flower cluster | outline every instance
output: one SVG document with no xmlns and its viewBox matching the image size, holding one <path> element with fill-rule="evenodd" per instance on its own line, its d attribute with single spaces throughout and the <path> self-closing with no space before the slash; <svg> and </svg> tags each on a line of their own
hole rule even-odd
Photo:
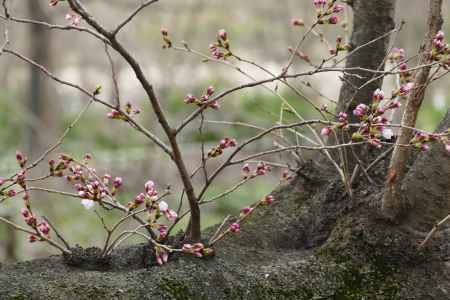
<svg viewBox="0 0 450 300">
<path fill-rule="evenodd" d="M 75 26 L 79 26 L 81 21 L 81 16 L 72 11 L 71 11 L 65 15 L 65 19 L 71 24 L 69 25 Z"/>
<path fill-rule="evenodd" d="M 123 110 L 114 109 L 106 115 L 110 119 L 128 121 L 128 116 L 136 115 L 140 113 L 141 111 L 140 109 L 136 107 L 130 102 L 126 102 L 124 106 Z"/>
<path fill-rule="evenodd" d="M 341 112 L 339 112 L 337 116 L 335 116 L 338 121 L 338 123 L 334 125 L 330 126 L 326 126 L 322 128 L 320 134 L 323 136 L 328 136 L 332 133 L 334 129 L 348 129 L 348 117 L 347 113 Z"/>
<path fill-rule="evenodd" d="M 386 101 L 384 101 L 384 92 L 378 88 L 373 94 L 372 99 L 372 103 L 370 106 L 363 104 L 358 104 L 352 113 L 360 120 L 360 126 L 356 132 L 352 136 L 352 141 L 360 141 L 365 140 L 374 147 L 381 148 L 381 138 L 389 140 L 393 137 L 393 131 L 390 129 L 385 127 L 389 122 L 383 115 L 386 111 L 399 108 L 401 104 L 396 98 Z"/>
<path fill-rule="evenodd" d="M 224 150 L 231 147 L 235 147 L 237 144 L 235 139 L 226 137 L 227 138 L 222 139 L 218 145 L 209 150 L 207 156 L 210 158 L 218 157 L 218 156 L 222 155 Z"/>
<path fill-rule="evenodd" d="M 50 232 L 50 227 L 47 221 L 43 220 L 42 221 L 38 223 L 37 219 L 32 213 L 30 208 L 26 208 L 22 208 L 21 211 L 21 215 L 23 216 L 25 223 L 36 233 L 34 234 L 30 234 L 28 241 L 32 243 L 38 241 L 44 241 L 43 237 L 47 237 L 48 239 Z"/>
<path fill-rule="evenodd" d="M 228 34 L 225 29 L 222 29 L 218 31 L 217 36 L 217 42 L 213 43 L 209 45 L 209 50 L 211 54 L 214 58 L 219 60 L 221 59 L 226 60 L 228 57 L 232 56 L 232 52 L 230 50 L 230 43 L 229 39 Z"/>
<path fill-rule="evenodd" d="M 450 45 L 444 42 L 444 32 L 440 31 L 434 36 L 434 37 L 432 41 L 432 49 L 430 54 L 430 58 L 434 61 L 443 61 L 445 65 L 446 66 L 450 65 L 449 55 L 450 53 Z"/>
<path fill-rule="evenodd" d="M 206 91 L 204 95 L 203 95 L 199 98 L 196 97 L 191 94 L 189 94 L 184 98 L 184 102 L 187 104 L 195 104 L 200 107 L 206 104 L 213 109 L 218 110 L 220 107 L 218 101 L 213 101 L 209 103 L 210 98 L 215 92 L 215 90 L 213 86 L 209 86 Z"/>
<path fill-rule="evenodd" d="M 337 14 L 343 11 L 345 7 L 341 4 L 336 4 L 337 0 L 314 0 L 313 3 L 314 7 L 315 7 L 317 12 L 318 24 L 337 24 L 339 21 Z"/>
<path fill-rule="evenodd" d="M 428 133 L 421 131 L 417 131 L 412 139 L 411 138 L 410 144 L 414 146 L 416 148 L 422 151 L 426 151 L 430 149 L 429 144 L 433 142 L 439 142 L 443 144 L 445 149 L 449 154 L 450 152 L 450 141 L 448 136 L 450 133 L 450 128 L 449 128 L 446 133 L 439 134 L 433 133 Z"/>
<path fill-rule="evenodd" d="M 399 69 L 399 75 L 400 87 L 392 92 L 392 98 L 399 96 L 403 97 L 408 95 L 414 86 L 413 82 L 413 75 L 411 71 L 408 71 L 408 67 L 405 60 L 406 58 L 405 50 L 401 48 L 393 48 L 389 57 L 389 61 L 393 64 L 397 64 Z"/>
<path fill-rule="evenodd" d="M 200 258 L 206 256 L 210 256 L 212 253 L 213 255 L 213 250 L 211 248 L 207 248 L 201 243 L 196 243 L 192 244 L 186 243 L 187 244 L 183 244 L 182 249 L 183 253 L 190 254 Z"/>
<path fill-rule="evenodd" d="M 242 168 L 243 175 L 244 179 L 253 178 L 257 176 L 262 176 L 271 171 L 271 169 L 269 165 L 268 165 L 264 162 L 258 162 L 256 166 L 256 169 L 253 171 L 249 163 L 245 163 Z"/>
<path fill-rule="evenodd" d="M 341 37 L 337 37 L 336 40 L 336 45 L 334 49 L 330 49 L 329 51 L 331 55 L 335 55 L 335 56 L 339 54 L 339 52 L 343 51 L 347 51 L 352 47 L 348 44 L 344 44 L 343 42 L 343 38 Z"/>
</svg>

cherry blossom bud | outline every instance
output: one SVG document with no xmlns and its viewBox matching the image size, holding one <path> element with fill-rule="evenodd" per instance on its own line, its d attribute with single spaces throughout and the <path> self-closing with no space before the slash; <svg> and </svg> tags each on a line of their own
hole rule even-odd
<svg viewBox="0 0 450 300">
<path fill-rule="evenodd" d="M 348 118 L 348 117 L 347 113 L 343 112 L 339 112 L 338 117 L 339 122 L 346 122 Z"/>
<path fill-rule="evenodd" d="M 304 26 L 304 24 L 303 20 L 297 18 L 293 18 L 292 20 L 291 18 L 291 25 L 294 26 Z"/>
<path fill-rule="evenodd" d="M 241 227 L 239 223 L 232 223 L 229 228 L 231 232 L 238 233 L 240 232 Z"/>
<path fill-rule="evenodd" d="M 35 235 L 30 235 L 28 239 L 29 242 L 32 243 L 36 242 L 38 239 Z"/>
<path fill-rule="evenodd" d="M 332 15 L 328 20 L 329 25 L 330 24 L 334 24 L 333 25 L 338 23 L 339 19 L 336 15 Z"/>
<path fill-rule="evenodd" d="M 222 29 L 218 31 L 218 34 L 219 38 L 223 40 L 224 41 L 226 41 L 228 38 L 227 31 L 226 33 L 225 29 Z"/>
<path fill-rule="evenodd" d="M 164 239 L 167 235 L 168 231 L 168 227 L 166 225 L 160 224 L 158 228 L 159 236 L 159 240 L 160 240 Z"/>
<path fill-rule="evenodd" d="M 16 192 L 14 189 L 12 189 L 8 191 L 7 194 L 8 197 L 12 197 L 16 196 L 17 193 Z"/>
<path fill-rule="evenodd" d="M 164 249 L 158 246 L 155 246 L 156 261 L 159 265 L 163 265 L 163 264 L 167 263 L 168 259 L 168 252 Z"/>
<path fill-rule="evenodd" d="M 384 99 L 384 93 L 381 89 L 377 89 L 373 94 L 373 97 L 372 97 L 374 101 L 380 101 Z"/>
<path fill-rule="evenodd" d="M 184 98 L 184 102 L 187 104 L 195 103 L 197 100 L 197 98 L 190 94 L 189 94 Z"/>
<path fill-rule="evenodd" d="M 333 129 L 329 126 L 325 126 L 327 127 L 323 127 L 321 130 L 321 135 L 324 136 L 329 136 L 331 134 L 332 130 Z"/>
<path fill-rule="evenodd" d="M 345 7 L 341 4 L 338 4 L 334 5 L 333 9 L 333 13 L 338 13 L 344 10 Z"/>
<path fill-rule="evenodd" d="M 121 187 L 123 183 L 123 179 L 120 177 L 116 177 L 113 182 L 113 187 L 117 189 Z"/>
<path fill-rule="evenodd" d="M 213 86 L 209 86 L 207 89 L 206 93 L 208 96 L 212 96 L 214 94 L 215 90 Z"/>
<path fill-rule="evenodd" d="M 249 164 L 247 163 L 245 163 L 242 168 L 242 171 L 245 178 L 248 177 L 248 176 L 251 172 L 251 168 Z"/>
<path fill-rule="evenodd" d="M 261 204 L 269 205 L 273 203 L 274 201 L 274 197 L 271 195 L 267 195 L 261 202 L 263 203 Z"/>
<path fill-rule="evenodd" d="M 368 141 L 370 145 L 371 145 L 377 148 L 381 148 L 382 146 L 381 141 L 378 139 L 369 139 Z"/>
<path fill-rule="evenodd" d="M 17 150 L 16 153 L 16 159 L 22 169 L 25 166 L 27 159 L 23 154 L 21 151 Z"/>
<path fill-rule="evenodd" d="M 42 222 L 42 223 L 38 225 L 38 230 L 45 235 L 48 235 L 50 231 L 50 229 L 49 224 L 45 221 Z"/>
<path fill-rule="evenodd" d="M 365 115 L 368 109 L 367 105 L 363 104 L 359 104 L 353 111 L 353 114 L 358 117 L 361 117 Z"/>
<path fill-rule="evenodd" d="M 36 222 L 36 218 L 32 215 L 30 214 L 29 216 L 25 218 L 25 221 L 27 225 L 31 226 L 35 226 Z"/>
<path fill-rule="evenodd" d="M 145 194 L 141 193 L 137 195 L 134 201 L 135 203 L 139 205 L 144 203 L 145 202 L 145 198 L 146 198 Z"/>
<path fill-rule="evenodd" d="M 0 178 L 0 186 L 2 186 L 6 181 L 7 180 L 1 177 Z"/>
<path fill-rule="evenodd" d="M 415 84 L 411 82 L 409 83 L 404 84 L 399 88 L 401 89 L 399 91 L 400 95 L 404 96 L 408 94 L 409 94 L 412 89 L 414 85 Z"/>
<path fill-rule="evenodd" d="M 444 38 L 444 32 L 442 31 L 438 31 L 434 38 L 438 40 L 443 40 Z"/>
<path fill-rule="evenodd" d="M 321 104 L 320 111 L 324 112 L 328 112 L 328 105 L 327 104 L 323 104 L 322 106 Z"/>
<path fill-rule="evenodd" d="M 253 209 L 252 207 L 245 207 L 241 209 L 240 216 L 241 218 L 251 213 L 252 213 Z"/>
<path fill-rule="evenodd" d="M 24 208 L 22 208 L 21 211 L 22 216 L 25 218 L 29 217 L 30 215 L 30 213 L 28 209 Z"/>
</svg>

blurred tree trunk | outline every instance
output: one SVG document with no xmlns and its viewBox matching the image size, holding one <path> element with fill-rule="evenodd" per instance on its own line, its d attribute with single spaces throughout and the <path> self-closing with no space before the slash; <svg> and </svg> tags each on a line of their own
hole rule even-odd
<svg viewBox="0 0 450 300">
<path fill-rule="evenodd" d="M 26 144 L 28 152 L 30 156 L 37 156 L 53 142 L 48 137 L 54 137 L 58 126 L 58 99 L 52 87 L 51 83 L 45 75 L 34 67 L 30 66 L 30 79 L 26 103 L 28 111 L 31 115 L 30 120 L 27 130 L 27 137 Z M 29 57 L 51 71 L 53 67 L 51 32 L 41 26 L 29 26 Z M 51 22 L 46 10 L 47 5 L 47 1 L 29 1 L 28 6 L 30 18 L 41 21 Z"/>
</svg>

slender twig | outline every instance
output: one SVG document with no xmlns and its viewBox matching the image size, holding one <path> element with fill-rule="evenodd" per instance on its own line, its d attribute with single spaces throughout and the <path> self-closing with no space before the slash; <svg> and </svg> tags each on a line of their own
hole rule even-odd
<svg viewBox="0 0 450 300">
<path fill-rule="evenodd" d="M 47 222 L 54 232 L 55 234 L 61 241 L 66 247 L 66 249 L 70 251 L 71 248 L 69 243 L 67 242 L 56 228 L 50 221 L 47 217 L 43 216 L 42 218 Z"/>
<path fill-rule="evenodd" d="M 117 35 L 118 32 L 130 22 L 134 19 L 134 17 L 138 15 L 140 11 L 154 3 L 160 1 L 158 0 L 147 0 L 140 5 L 124 20 L 110 33 L 114 36 Z"/>
</svg>

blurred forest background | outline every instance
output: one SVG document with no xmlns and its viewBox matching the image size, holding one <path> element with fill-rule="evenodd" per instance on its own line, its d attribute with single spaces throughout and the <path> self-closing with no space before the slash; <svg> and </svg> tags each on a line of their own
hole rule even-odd
<svg viewBox="0 0 450 300">
<path fill-rule="evenodd" d="M 138 59 L 155 87 L 174 123 L 181 121 L 193 108 L 182 102 L 187 93 L 200 94 L 209 85 L 215 85 L 216 91 L 249 81 L 234 70 L 218 64 L 202 62 L 200 58 L 181 52 L 162 50 L 160 26 L 167 27 L 177 45 L 183 40 L 192 48 L 207 53 L 209 44 L 214 41 L 218 29 L 225 28 L 230 36 L 233 49 L 236 54 L 262 64 L 274 72 L 279 72 L 289 57 L 287 47 L 294 45 L 304 30 L 290 26 L 291 17 L 299 17 L 309 24 L 315 15 L 311 0 L 267 0 L 249 1 L 187 0 L 181 1 L 161 0 L 146 10 L 118 36 Z M 53 144 L 88 99 L 72 89 L 54 83 L 29 66 L 9 56 L 0 56 L 0 176 L 7 176 L 18 169 L 13 155 L 16 149 L 22 149 L 29 158 L 35 158 Z M 107 109 L 94 105 L 68 137 L 59 152 L 66 152 L 81 157 L 85 153 L 91 153 L 97 170 L 124 177 L 125 191 L 121 198 L 125 204 L 142 190 L 146 179 L 156 180 L 160 191 L 170 184 L 174 192 L 170 204 L 176 206 L 180 184 L 174 180 L 174 169 L 161 152 L 123 123 L 106 119 Z M 38 26 L 11 24 L 9 28 L 11 47 L 37 61 L 62 78 L 78 83 L 89 90 L 94 90 L 97 84 L 103 85 L 102 99 L 114 99 L 110 66 L 101 43 L 80 32 L 50 31 Z M 86 211 L 79 201 L 33 192 L 32 203 L 39 213 L 48 217 L 72 243 L 79 242 L 82 246 L 101 245 L 104 240 L 104 230 L 93 211 Z M 205 119 L 219 121 L 248 122 L 263 127 L 269 126 L 279 119 L 280 101 L 265 89 L 255 88 L 228 97 L 220 112 L 208 112 Z M 203 227 L 217 222 L 227 214 L 238 212 L 240 208 L 269 192 L 278 184 L 281 170 L 275 168 L 272 173 L 251 183 L 230 196 L 204 209 Z M 402 31 L 395 36 L 395 46 L 405 48 L 408 56 L 416 54 L 424 35 L 426 0 L 399 0 L 398 19 L 406 22 Z M 122 99 L 130 101 L 144 110 L 139 119 L 149 128 L 158 132 L 158 126 L 152 116 L 144 93 L 131 71 L 119 57 L 113 55 Z M 0 223 L 0 261 L 12 261 L 44 256 L 54 251 L 43 245 L 30 245 L 23 234 L 12 232 Z M 430 86 L 419 120 L 419 128 L 432 130 L 449 105 L 449 76 Z M 10 1 L 12 16 L 66 25 L 64 17 L 68 10 L 65 4 L 50 9 L 47 0 Z M 327 103 L 331 108 L 339 93 L 340 81 L 338 72 L 307 78 L 311 88 L 301 79 L 296 84 L 306 96 L 318 103 Z M 85 0 L 92 12 L 106 25 L 111 27 L 133 10 L 140 0 Z M 239 141 L 255 133 L 252 129 L 208 123 L 205 130 L 207 150 L 225 136 L 234 137 Z M 190 169 L 195 169 L 200 159 L 200 138 L 196 126 L 190 126 L 183 136 L 182 148 L 188 159 Z M 240 166 L 223 174 L 208 194 L 214 195 L 230 187 L 240 179 Z M 303 49 L 314 61 L 328 55 L 328 47 L 317 38 L 309 38 Z M 307 104 L 289 91 L 281 89 L 281 93 L 308 119 L 315 116 Z M 0 215 L 16 219 L 23 202 L 19 197 L 0 206 Z M 331 42 L 339 35 L 348 39 L 352 29 L 339 26 L 323 26 L 324 36 Z M 271 146 L 271 141 L 267 140 L 253 145 L 254 149 Z M 245 66 L 248 72 L 258 78 L 264 78 L 256 69 Z M 387 93 L 394 84 L 395 78 L 388 78 L 385 82 Z M 51 182 L 50 186 L 65 189 L 69 188 L 60 182 Z M 278 162 L 291 163 L 287 157 L 275 157 Z M 347 23 L 351 24 L 351 9 L 346 10 Z M 444 15 L 450 13 L 447 1 L 444 7 Z M 295 67 L 299 70 L 305 65 L 298 63 Z M 444 24 L 447 33 L 450 24 Z M 111 221 L 114 215 L 105 219 Z M 42 174 L 42 169 L 35 174 Z"/>
</svg>

